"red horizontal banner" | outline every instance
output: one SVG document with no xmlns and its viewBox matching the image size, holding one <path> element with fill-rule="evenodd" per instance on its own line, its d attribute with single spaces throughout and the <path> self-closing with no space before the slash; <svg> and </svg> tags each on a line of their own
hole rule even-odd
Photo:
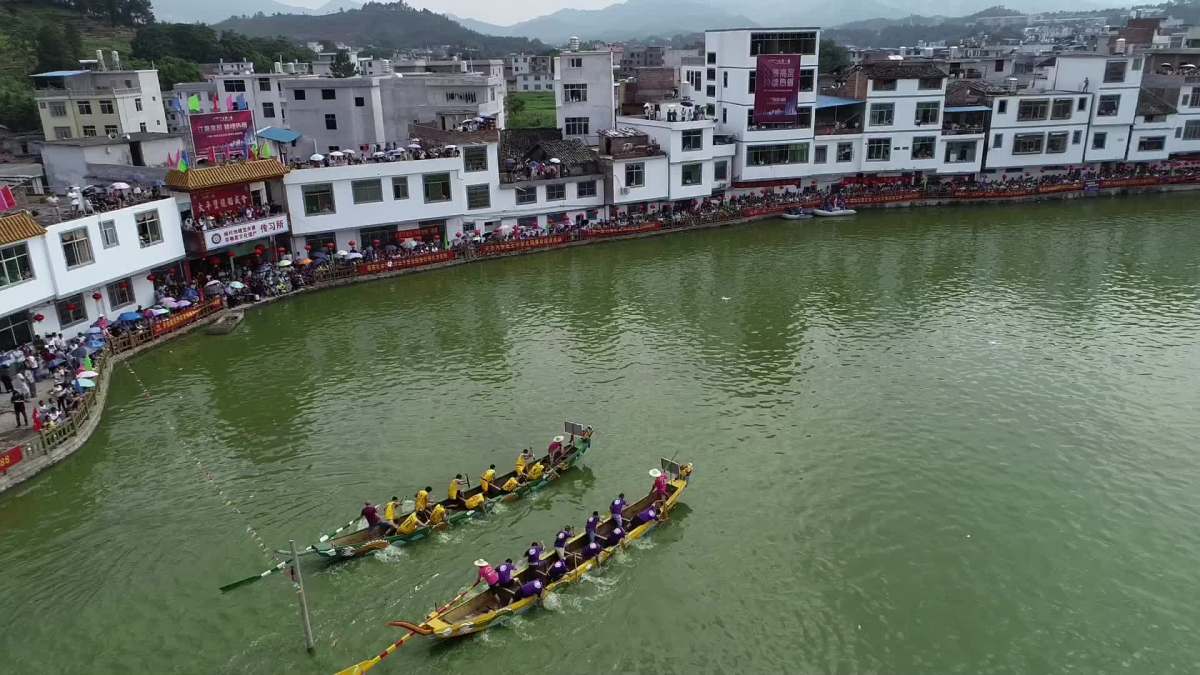
<svg viewBox="0 0 1200 675">
<path fill-rule="evenodd" d="M 591 239 L 613 237 L 656 231 L 662 228 L 662 223 L 658 222 L 651 222 L 636 227 L 616 228 L 609 228 L 593 229 L 586 231 L 585 238 Z"/>
<path fill-rule="evenodd" d="M 456 255 L 454 251 L 443 251 L 404 258 L 384 261 L 376 261 L 357 265 L 356 271 L 359 276 L 383 273 L 447 262 L 455 259 Z"/>
<path fill-rule="evenodd" d="M 0 472 L 9 470 L 19 463 L 23 460 L 23 447 L 18 445 L 0 454 Z"/>
<path fill-rule="evenodd" d="M 1148 177 L 1146 178 L 1135 178 L 1110 180 L 1102 179 L 1100 182 L 1100 188 L 1108 188 L 1131 187 L 1156 185 L 1160 180 L 1156 177 Z"/>
<path fill-rule="evenodd" d="M 552 235 L 530 239 L 491 243 L 482 245 L 479 249 L 480 255 L 494 255 L 556 246 L 566 243 L 567 239 L 566 235 Z"/>
</svg>

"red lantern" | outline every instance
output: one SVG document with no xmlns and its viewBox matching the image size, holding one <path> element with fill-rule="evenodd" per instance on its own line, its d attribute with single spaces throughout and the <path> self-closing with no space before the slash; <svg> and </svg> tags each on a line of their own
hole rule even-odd
<svg viewBox="0 0 1200 675">
<path fill-rule="evenodd" d="M 326 248 L 332 251 L 335 248 L 335 244 L 332 242 L 327 242 L 325 245 Z"/>
<path fill-rule="evenodd" d="M 210 265 L 215 266 L 219 265 L 221 261 L 219 257 L 214 255 L 209 258 L 208 261 Z"/>
<path fill-rule="evenodd" d="M 120 288 L 125 289 L 129 288 L 129 284 L 127 281 L 123 281 L 121 282 L 120 283 Z"/>
<path fill-rule="evenodd" d="M 76 304 L 74 303 L 68 303 L 66 306 L 69 312 L 73 312 L 77 310 L 78 308 Z"/>
<path fill-rule="evenodd" d="M 33 319 L 36 322 L 40 322 L 44 320 L 45 319 L 44 315 L 40 314 L 34 314 Z"/>
<path fill-rule="evenodd" d="M 356 246 L 356 242 L 353 240 L 352 240 L 348 242 L 348 246 L 351 248 L 353 248 Z"/>
<path fill-rule="evenodd" d="M 148 281 L 153 282 L 155 281 L 156 277 L 153 273 L 152 273 L 146 276 Z"/>
<path fill-rule="evenodd" d="M 257 255 L 262 255 L 265 251 L 265 247 L 261 245 L 257 245 L 254 250 Z"/>
<path fill-rule="evenodd" d="M 305 250 L 309 252 L 311 252 L 312 248 L 313 248 L 311 244 L 307 244 L 307 242 L 304 247 Z"/>
<path fill-rule="evenodd" d="M 231 250 L 227 254 L 230 259 L 237 257 L 235 251 Z"/>
<path fill-rule="evenodd" d="M 97 301 L 99 301 L 102 297 L 100 293 L 99 292 L 95 292 L 92 294 L 92 298 Z"/>
<path fill-rule="evenodd" d="M 379 239 L 374 239 L 373 242 L 373 246 L 377 248 L 380 246 L 381 242 Z"/>
</svg>

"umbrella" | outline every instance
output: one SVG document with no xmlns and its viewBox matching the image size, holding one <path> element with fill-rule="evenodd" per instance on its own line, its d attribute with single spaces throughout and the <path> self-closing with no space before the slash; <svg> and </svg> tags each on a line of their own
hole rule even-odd
<svg viewBox="0 0 1200 675">
<path fill-rule="evenodd" d="M 94 388 L 96 385 L 94 381 L 86 379 L 76 379 L 73 383 L 77 386 L 85 389 Z"/>
<path fill-rule="evenodd" d="M 166 303 L 170 302 L 174 302 L 177 300 L 174 298 L 169 296 L 165 296 L 161 299 L 161 303 L 165 305 Z"/>
<path fill-rule="evenodd" d="M 346 259 L 350 260 L 354 260 L 363 258 L 362 254 L 358 252 L 352 252 L 346 255 Z"/>
<path fill-rule="evenodd" d="M 134 322 L 140 320 L 143 316 L 137 312 L 125 312 L 119 315 L 118 319 L 119 321 Z"/>
<path fill-rule="evenodd" d="M 348 255 L 347 251 L 343 250 L 338 250 L 336 255 L 340 257 L 344 257 Z"/>
<path fill-rule="evenodd" d="M 457 149 L 458 146 L 453 144 L 449 144 L 444 146 L 445 149 Z"/>
<path fill-rule="evenodd" d="M 102 332 L 101 328 L 94 326 L 89 328 L 86 332 L 92 335 L 98 334 Z"/>
<path fill-rule="evenodd" d="M 418 149 L 422 147 L 419 143 L 411 143 L 406 147 Z"/>
<path fill-rule="evenodd" d="M 349 148 L 345 149 L 347 150 L 340 151 L 345 154 L 352 155 L 356 154 L 356 150 Z"/>
<path fill-rule="evenodd" d="M 377 151 L 372 154 L 373 157 L 378 158 L 386 157 L 387 153 L 381 151 Z"/>
<path fill-rule="evenodd" d="M 212 279 L 205 284 L 206 287 L 216 285 L 220 285 L 221 281 L 217 279 Z"/>
<path fill-rule="evenodd" d="M 277 264 L 280 268 L 288 267 L 292 265 L 292 261 L 287 259 L 283 259 L 285 260 L 280 260 Z"/>
<path fill-rule="evenodd" d="M 339 151 L 334 151 L 329 153 L 330 158 L 331 157 L 338 158 L 343 157 L 345 156 L 343 152 Z"/>
<path fill-rule="evenodd" d="M 326 158 L 322 155 L 317 153 L 310 156 L 310 161 L 317 162 L 323 161 Z"/>
<path fill-rule="evenodd" d="M 95 371 L 89 370 L 84 370 L 76 374 L 78 378 L 93 378 L 98 377 L 99 373 Z"/>
<path fill-rule="evenodd" d="M 183 300 L 185 301 L 179 301 L 175 304 L 177 309 L 182 309 L 188 307 L 193 304 L 189 301 Z"/>
<path fill-rule="evenodd" d="M 557 158 L 552 158 L 548 161 L 553 164 L 560 164 L 561 160 Z"/>
<path fill-rule="evenodd" d="M 175 301 L 167 299 L 165 299 L 159 303 L 163 306 L 170 309 L 174 309 L 178 308 L 179 304 Z"/>
<path fill-rule="evenodd" d="M 410 250 L 415 248 L 419 245 L 417 241 L 411 238 L 405 240 L 402 244 L 405 248 Z"/>
<path fill-rule="evenodd" d="M 241 282 L 237 281 L 233 281 L 229 283 L 229 287 L 236 290 L 240 290 L 245 288 L 245 285 Z"/>
<path fill-rule="evenodd" d="M 304 258 L 304 259 L 299 260 L 296 264 L 300 266 L 305 266 L 310 264 L 314 261 L 308 258 Z"/>
<path fill-rule="evenodd" d="M 123 190 L 130 189 L 131 186 L 127 183 L 118 181 L 111 184 L 111 188 L 115 190 Z"/>
<path fill-rule="evenodd" d="M 156 316 L 160 316 L 169 314 L 171 310 L 164 308 L 152 308 L 150 311 Z"/>
</svg>

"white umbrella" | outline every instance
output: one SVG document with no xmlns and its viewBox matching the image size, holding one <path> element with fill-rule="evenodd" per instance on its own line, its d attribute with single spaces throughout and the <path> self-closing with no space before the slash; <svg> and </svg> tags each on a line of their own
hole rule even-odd
<svg viewBox="0 0 1200 675">
<path fill-rule="evenodd" d="M 553 164 L 560 164 L 561 160 L 557 158 L 552 158 L 548 161 Z"/>
<path fill-rule="evenodd" d="M 117 190 L 123 190 L 130 189 L 131 186 L 127 183 L 118 181 L 111 184 L 110 188 Z"/>
<path fill-rule="evenodd" d="M 451 144 L 450 144 L 449 145 L 445 145 L 444 148 L 449 149 L 455 149 L 459 146 Z"/>
<path fill-rule="evenodd" d="M 410 250 L 418 246 L 418 242 L 410 237 L 403 242 L 402 241 L 402 246 L 407 249 Z"/>
<path fill-rule="evenodd" d="M 338 250 L 336 254 L 336 255 L 340 257 L 344 257 L 348 255 L 347 251 L 343 250 Z"/>
<path fill-rule="evenodd" d="M 511 232 L 515 227 L 511 224 L 503 224 L 495 230 L 505 233 Z"/>
<path fill-rule="evenodd" d="M 292 261 L 287 259 L 283 259 L 285 260 L 280 260 L 277 264 L 279 268 L 288 267 L 292 265 Z"/>
<path fill-rule="evenodd" d="M 355 252 L 351 252 L 346 255 L 346 260 L 355 260 L 363 258 L 362 254 L 356 251 Z"/>
<path fill-rule="evenodd" d="M 233 289 L 238 290 L 245 288 L 245 285 L 241 282 L 237 281 L 233 281 L 229 283 L 229 287 Z"/>
<path fill-rule="evenodd" d="M 353 149 L 348 148 L 347 150 L 341 151 L 345 154 L 349 155 L 353 155 L 357 152 Z"/>
<path fill-rule="evenodd" d="M 309 157 L 310 161 L 317 162 L 323 161 L 326 158 L 322 155 L 318 153 Z"/>
<path fill-rule="evenodd" d="M 98 377 L 99 373 L 95 371 L 90 370 L 86 370 L 78 373 L 76 378 L 93 378 Z"/>
<path fill-rule="evenodd" d="M 335 158 L 340 158 L 345 156 L 344 152 L 338 151 L 334 151 L 329 153 L 329 156 Z"/>
<path fill-rule="evenodd" d="M 380 151 L 376 151 L 378 152 L 374 152 L 372 156 L 378 158 L 385 157 L 387 153 Z"/>
<path fill-rule="evenodd" d="M 205 284 L 206 287 L 210 286 L 219 285 L 221 284 L 221 281 L 217 279 L 212 279 Z"/>
<path fill-rule="evenodd" d="M 153 314 L 160 316 L 168 314 L 171 312 L 165 308 L 154 308 L 150 310 Z"/>
</svg>

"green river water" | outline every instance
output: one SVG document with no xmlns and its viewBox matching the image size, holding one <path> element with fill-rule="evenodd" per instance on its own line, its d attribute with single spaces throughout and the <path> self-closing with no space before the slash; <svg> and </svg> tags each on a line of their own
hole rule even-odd
<svg viewBox="0 0 1200 675">
<path fill-rule="evenodd" d="M 770 222 L 507 259 L 301 296 L 257 310 L 229 337 L 192 334 L 129 362 L 153 395 L 147 401 L 130 371 L 117 367 L 102 425 L 79 454 L 0 498 L 0 671 L 8 673 L 328 673 L 369 657 L 400 635 L 388 619 L 416 619 L 474 579 L 474 558 L 501 559 L 606 505 L 618 491 L 643 494 L 660 455 L 695 462 L 697 477 L 672 521 L 595 576 L 548 599 L 546 605 L 480 637 L 449 645 L 416 640 L 383 663 L 377 673 L 1200 673 L 1200 226 L 1196 196 L 1177 196 L 1018 206 L 870 212 L 845 221 Z M 583 467 L 533 498 L 426 542 L 336 567 L 305 566 L 318 654 L 305 655 L 291 584 L 276 576 L 222 596 L 216 588 L 267 566 L 245 528 L 252 524 L 273 549 L 343 523 L 362 505 L 431 484 L 440 493 L 454 473 L 509 465 L 522 445 L 543 446 L 566 418 L 596 426 L 596 442 Z M 243 508 L 240 517 L 215 493 L 218 485 Z"/>
</svg>

